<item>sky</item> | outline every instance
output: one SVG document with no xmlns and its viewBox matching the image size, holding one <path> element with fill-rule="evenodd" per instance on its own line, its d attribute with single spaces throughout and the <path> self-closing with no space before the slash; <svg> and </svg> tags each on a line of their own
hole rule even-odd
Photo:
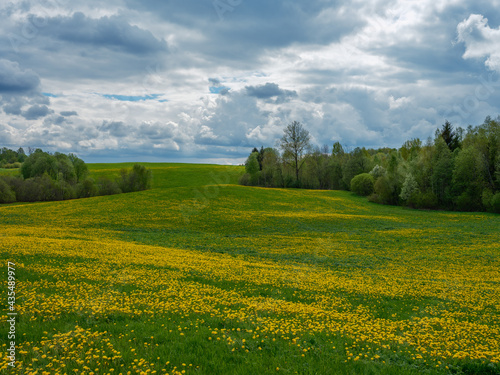
<svg viewBox="0 0 500 375">
<path fill-rule="evenodd" d="M 39 148 L 52 152 L 74 153 L 87 162 L 190 162 L 236 164 L 243 162 L 253 147 L 274 147 L 287 124 L 298 120 L 310 132 L 313 145 L 331 145 L 338 141 L 348 149 L 356 147 L 400 147 L 404 141 L 414 138 L 427 139 L 448 119 L 455 127 L 481 124 L 488 115 L 497 117 L 500 110 L 500 0 L 386 0 L 382 1 L 264 0 L 142 0 L 74 1 L 66 0 L 0 1 L 0 148 Z"/>
</svg>

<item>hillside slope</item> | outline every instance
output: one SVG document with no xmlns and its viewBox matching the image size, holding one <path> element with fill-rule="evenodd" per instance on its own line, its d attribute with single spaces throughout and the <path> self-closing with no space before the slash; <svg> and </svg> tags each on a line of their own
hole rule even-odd
<svg viewBox="0 0 500 375">
<path fill-rule="evenodd" d="M 93 373 L 179 372 L 208 374 L 299 373 L 322 374 L 337 373 L 449 373 L 499 373 L 500 349 L 500 216 L 492 214 L 419 211 L 370 203 L 347 192 L 268 189 L 235 185 L 243 167 L 178 164 L 145 164 L 153 170 L 153 188 L 147 191 L 77 200 L 0 206 L 0 249 L 3 263 L 16 262 L 18 373 L 34 371 Z M 90 164 L 92 175 L 118 173 L 126 164 Z M 0 369 L 7 369 L 8 363 L 4 349 L 0 358 Z M 1 301 L 7 300 L 4 286 Z"/>
</svg>

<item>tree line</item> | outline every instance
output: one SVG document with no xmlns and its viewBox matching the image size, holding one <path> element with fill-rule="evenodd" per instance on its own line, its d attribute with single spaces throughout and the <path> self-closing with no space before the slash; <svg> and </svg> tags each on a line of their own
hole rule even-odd
<svg viewBox="0 0 500 375">
<path fill-rule="evenodd" d="M 27 156 L 23 148 L 19 148 L 17 151 L 11 150 L 5 147 L 0 149 L 0 168 L 11 169 L 20 168 L 22 164 L 27 157 Z"/>
<path fill-rule="evenodd" d="M 89 176 L 88 168 L 84 161 L 73 154 L 63 154 L 57 152 L 53 154 L 37 149 L 28 156 L 19 151 L 5 152 L 3 148 L 1 155 L 6 154 L 10 155 L 10 159 L 1 159 L 11 161 L 14 157 L 12 153 L 17 154 L 18 159 L 12 163 L 20 163 L 20 175 L 6 175 L 0 176 L 0 203 L 48 201 L 52 201 L 91 197 L 101 195 L 109 195 L 144 190 L 151 187 L 152 171 L 136 163 L 131 170 L 122 169 L 117 179 L 106 176 L 100 176 L 95 180 Z M 20 159 L 20 154 L 25 156 Z"/>
<path fill-rule="evenodd" d="M 294 121 L 285 128 L 277 148 L 254 148 L 245 162 L 245 174 L 240 177 L 239 184 L 268 187 L 347 190 L 366 197 L 371 201 L 383 204 L 402 205 L 414 208 L 455 210 L 460 211 L 487 211 L 500 213 L 500 116 L 493 120 L 489 115 L 481 125 L 455 129 L 448 121 L 424 142 L 417 138 L 406 141 L 399 149 L 393 148 L 368 149 L 358 147 L 347 151 L 338 141 L 330 148 L 327 144 L 320 148 L 311 146 L 309 133 L 301 123 Z"/>
</svg>

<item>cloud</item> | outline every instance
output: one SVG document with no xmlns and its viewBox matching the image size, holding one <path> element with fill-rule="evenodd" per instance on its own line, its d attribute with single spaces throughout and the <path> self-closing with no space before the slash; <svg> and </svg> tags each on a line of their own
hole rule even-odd
<svg viewBox="0 0 500 375">
<path fill-rule="evenodd" d="M 0 94 L 9 94 L 13 95 L 30 93 L 38 89 L 40 85 L 40 78 L 31 70 L 22 70 L 17 62 L 1 59 L 0 60 Z"/>
<path fill-rule="evenodd" d="M 228 94 L 230 88 L 223 85 L 219 79 L 215 78 L 209 78 L 208 80 L 210 85 L 209 88 L 209 92 L 213 94 L 217 94 L 224 95 Z"/>
<path fill-rule="evenodd" d="M 19 146 L 13 142 L 16 142 L 15 137 L 12 136 L 11 129 L 5 125 L 4 125 L 0 123 L 0 139 L 2 139 L 2 146 L 4 147 L 9 146 L 14 147 Z"/>
<path fill-rule="evenodd" d="M 18 101 L 13 101 L 13 102 L 6 104 L 3 107 L 4 112 L 9 115 L 21 115 L 22 110 L 22 106 L 24 104 Z"/>
<path fill-rule="evenodd" d="M 211 86 L 216 87 L 220 87 L 221 85 L 221 81 L 219 79 L 215 78 L 210 78 L 208 79 Z"/>
<path fill-rule="evenodd" d="M 256 98 L 248 96 L 244 91 L 239 91 L 222 96 L 217 96 L 216 100 L 203 109 L 202 120 L 193 141 L 198 145 L 251 147 L 246 135 L 255 127 L 266 123 L 267 119 L 265 115 L 258 106 Z"/>
<path fill-rule="evenodd" d="M 96 19 L 86 16 L 81 12 L 75 12 L 72 17 L 61 16 L 50 18 L 46 20 L 47 26 L 41 28 L 41 32 L 47 35 L 52 35 L 61 40 L 75 44 L 89 45 L 93 47 L 118 48 L 132 54 L 144 54 L 167 50 L 167 45 L 165 41 L 157 39 L 151 32 L 129 24 L 126 20 L 118 16 L 104 17 Z"/>
<path fill-rule="evenodd" d="M 78 113 L 75 111 L 62 111 L 60 112 L 61 116 L 67 117 L 74 116 L 78 116 Z"/>
<path fill-rule="evenodd" d="M 458 42 L 464 43 L 466 48 L 463 59 L 486 58 L 485 65 L 492 70 L 500 71 L 500 27 L 496 29 L 489 27 L 487 18 L 479 14 L 471 14 L 467 19 L 463 21 L 457 26 Z"/>
<path fill-rule="evenodd" d="M 45 105 L 33 105 L 25 111 L 23 111 L 21 115 L 26 119 L 29 120 L 35 120 L 48 115 L 49 114 L 54 112 Z"/>
<path fill-rule="evenodd" d="M 231 160 L 241 163 L 253 146 L 274 146 L 285 125 L 294 120 L 301 121 L 310 131 L 316 144 L 339 142 L 352 146 L 399 146 L 409 137 L 426 138 L 448 118 L 456 126 L 480 123 L 486 115 L 496 116 L 500 111 L 499 81 L 485 75 L 484 60 L 490 69 L 497 65 L 499 12 L 497 2 L 464 0 L 407 2 L 403 0 L 342 2 L 321 0 L 229 2 L 231 9 L 220 18 L 211 2 L 135 0 L 101 2 L 90 0 L 86 2 L 63 2 L 56 6 L 50 2 L 10 2 L 0 5 L 0 108 L 0 124 L 6 124 L 1 135 L 8 134 L 18 145 L 43 147 L 50 151 L 69 146 L 96 161 L 123 156 L 132 161 L 136 158 L 160 161 L 164 157 L 179 160 Z M 493 83 L 480 91 L 481 101 L 473 102 L 482 79 Z M 20 37 L 16 51 L 13 47 L 9 35 Z"/>
<path fill-rule="evenodd" d="M 142 123 L 136 132 L 136 136 L 143 138 L 147 138 L 151 140 L 165 140 L 174 137 L 175 131 L 177 126 L 173 123 L 165 124 L 160 123 L 156 122 L 157 123 Z"/>
<path fill-rule="evenodd" d="M 112 136 L 118 138 L 122 138 L 130 134 L 130 131 L 128 126 L 123 123 L 125 122 L 119 121 L 103 121 L 102 125 L 97 129 L 102 132 L 107 132 Z"/>
<path fill-rule="evenodd" d="M 274 97 L 284 100 L 291 97 L 296 97 L 297 95 L 296 91 L 286 90 L 280 89 L 278 84 L 272 83 L 266 83 L 265 85 L 251 86 L 247 86 L 245 87 L 247 95 L 255 97 L 261 99 L 268 99 Z"/>
</svg>

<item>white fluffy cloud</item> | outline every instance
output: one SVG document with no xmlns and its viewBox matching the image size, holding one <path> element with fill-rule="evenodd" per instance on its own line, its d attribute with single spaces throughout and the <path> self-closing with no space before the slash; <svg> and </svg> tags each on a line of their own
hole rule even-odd
<svg viewBox="0 0 500 375">
<path fill-rule="evenodd" d="M 500 27 L 495 29 L 490 27 L 488 24 L 488 19 L 479 14 L 472 14 L 465 20 L 459 24 L 457 28 L 458 36 L 458 41 L 463 42 L 466 48 L 465 52 L 463 55 L 464 58 L 486 58 L 485 65 L 493 70 L 500 71 Z"/>
</svg>

